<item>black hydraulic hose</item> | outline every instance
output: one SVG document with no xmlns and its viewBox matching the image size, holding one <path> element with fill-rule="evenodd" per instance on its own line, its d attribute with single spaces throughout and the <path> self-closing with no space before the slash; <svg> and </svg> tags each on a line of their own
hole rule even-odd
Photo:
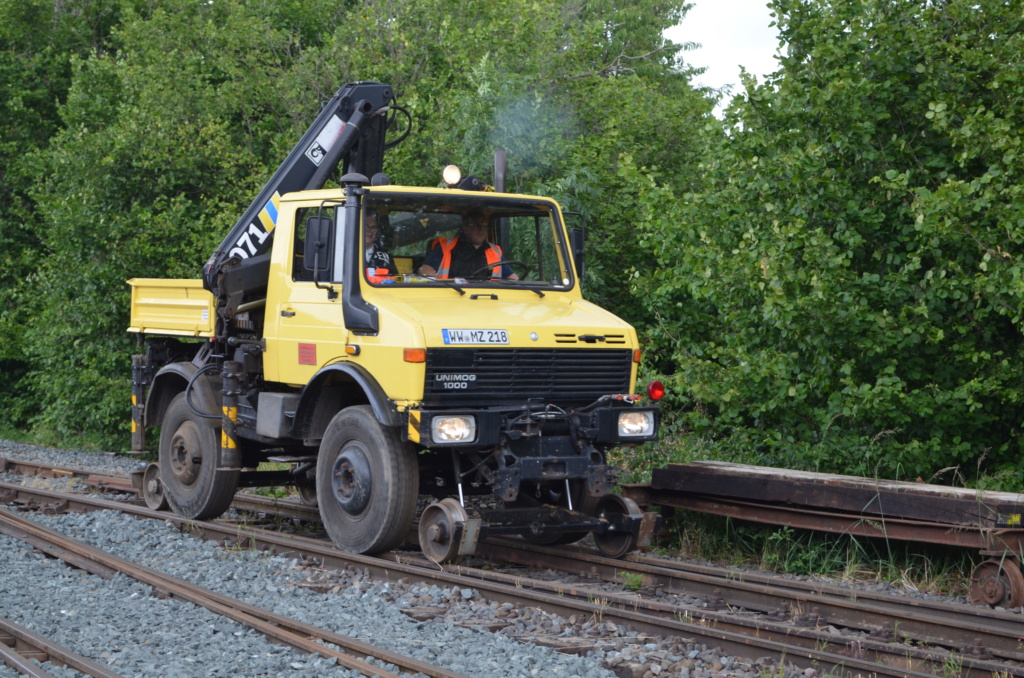
<svg viewBox="0 0 1024 678">
<path fill-rule="evenodd" d="M 475 465 L 467 471 L 461 473 L 461 477 L 465 478 L 469 476 L 478 470 L 492 458 L 498 451 L 496 447 L 495 453 L 490 454 L 485 456 Z"/>
<path fill-rule="evenodd" d="M 190 379 L 185 388 L 185 404 L 188 410 L 195 416 L 206 419 L 221 419 L 221 413 L 211 414 L 204 413 L 193 405 L 190 398 L 190 394 L 197 379 L 202 375 L 208 372 L 215 371 L 220 371 L 221 367 L 213 362 L 199 369 Z"/>
<path fill-rule="evenodd" d="M 385 144 L 384 149 L 385 151 L 395 147 L 407 138 L 413 128 L 412 116 L 405 108 L 393 103 L 388 106 L 382 108 L 375 112 L 375 114 L 383 112 L 392 112 L 390 111 L 400 112 L 406 116 L 407 122 L 404 132 L 397 138 Z M 392 113 L 388 118 L 386 125 L 389 128 L 395 121 L 396 116 Z"/>
</svg>

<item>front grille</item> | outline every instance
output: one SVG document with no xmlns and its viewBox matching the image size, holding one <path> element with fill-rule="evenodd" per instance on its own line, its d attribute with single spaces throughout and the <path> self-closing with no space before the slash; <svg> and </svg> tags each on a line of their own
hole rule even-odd
<svg viewBox="0 0 1024 678">
<path fill-rule="evenodd" d="M 588 404 L 602 395 L 627 393 L 630 385 L 632 352 L 628 349 L 563 348 L 559 349 L 513 348 L 434 348 L 427 351 L 424 404 L 440 403 L 457 406 L 523 402 L 528 398 L 565 406 Z"/>
</svg>

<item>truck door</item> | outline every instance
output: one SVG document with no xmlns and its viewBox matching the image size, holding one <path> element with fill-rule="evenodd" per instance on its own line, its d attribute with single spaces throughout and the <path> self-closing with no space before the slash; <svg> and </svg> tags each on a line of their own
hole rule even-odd
<svg viewBox="0 0 1024 678">
<path fill-rule="evenodd" d="M 271 274 L 277 278 L 269 284 L 266 321 L 264 368 L 266 380 L 304 386 L 322 366 L 343 355 L 348 336 L 343 320 L 340 285 L 313 281 L 313 272 L 306 267 L 303 259 L 306 223 L 308 217 L 315 214 L 331 217 L 337 225 L 341 209 L 293 208 L 292 221 L 294 233 L 285 247 L 274 247 L 275 263 Z M 330 269 L 319 277 L 323 280 L 340 279 Z M 279 236 L 285 232 L 279 226 Z M 327 263 L 333 269 L 333 260 Z M 333 295 L 330 288 L 338 293 Z"/>
</svg>

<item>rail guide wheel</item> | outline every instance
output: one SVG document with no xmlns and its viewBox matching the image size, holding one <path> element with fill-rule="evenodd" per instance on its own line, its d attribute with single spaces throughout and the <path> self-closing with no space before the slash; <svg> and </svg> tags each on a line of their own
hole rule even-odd
<svg viewBox="0 0 1024 678">
<path fill-rule="evenodd" d="M 316 486 L 314 482 L 301 482 L 296 485 L 297 491 L 300 501 L 307 506 L 312 507 L 318 507 L 318 502 Z"/>
<path fill-rule="evenodd" d="M 418 531 L 419 544 L 422 551 L 427 558 L 438 564 L 458 562 L 461 557 L 459 552 L 463 534 L 468 518 L 466 511 L 455 498 L 447 498 L 426 507 L 420 517 Z"/>
<path fill-rule="evenodd" d="M 969 598 L 972 605 L 993 607 L 1016 608 L 1024 605 L 1024 576 L 1017 561 L 1009 558 L 987 560 L 976 566 L 971 575 Z"/>
<path fill-rule="evenodd" d="M 604 555 L 610 558 L 619 559 L 636 549 L 638 544 L 638 537 L 636 533 L 610 529 L 605 532 L 595 532 L 593 536 L 598 550 Z M 622 515 L 643 516 L 640 508 L 633 500 L 622 496 L 609 494 L 601 497 L 596 506 L 596 515 L 600 518 L 612 521 L 616 515 Z"/>
<path fill-rule="evenodd" d="M 142 491 L 143 498 L 147 507 L 153 510 L 167 510 L 169 506 L 165 496 L 162 482 L 160 478 L 160 472 L 158 463 L 150 463 L 146 468 L 143 474 Z"/>
</svg>

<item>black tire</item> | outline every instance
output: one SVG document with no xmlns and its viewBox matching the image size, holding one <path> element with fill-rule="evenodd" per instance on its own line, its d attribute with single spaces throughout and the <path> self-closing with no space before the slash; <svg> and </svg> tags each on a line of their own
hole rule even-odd
<svg viewBox="0 0 1024 678">
<path fill-rule="evenodd" d="M 321 518 L 332 541 L 343 550 L 363 554 L 379 553 L 393 548 L 404 542 L 415 517 L 419 483 L 416 453 L 412 445 L 402 440 L 398 430 L 382 426 L 376 419 L 369 405 L 358 405 L 341 410 L 331 421 L 321 443 L 317 464 L 316 488 Z"/>
<path fill-rule="evenodd" d="M 230 505 L 238 485 L 239 471 L 218 470 L 220 453 L 219 431 L 209 420 L 198 417 L 189 410 L 185 402 L 185 393 L 180 393 L 172 400 L 162 423 L 159 448 L 160 479 L 165 497 L 174 512 L 191 519 L 206 520 L 216 518 L 225 512 Z"/>
</svg>

